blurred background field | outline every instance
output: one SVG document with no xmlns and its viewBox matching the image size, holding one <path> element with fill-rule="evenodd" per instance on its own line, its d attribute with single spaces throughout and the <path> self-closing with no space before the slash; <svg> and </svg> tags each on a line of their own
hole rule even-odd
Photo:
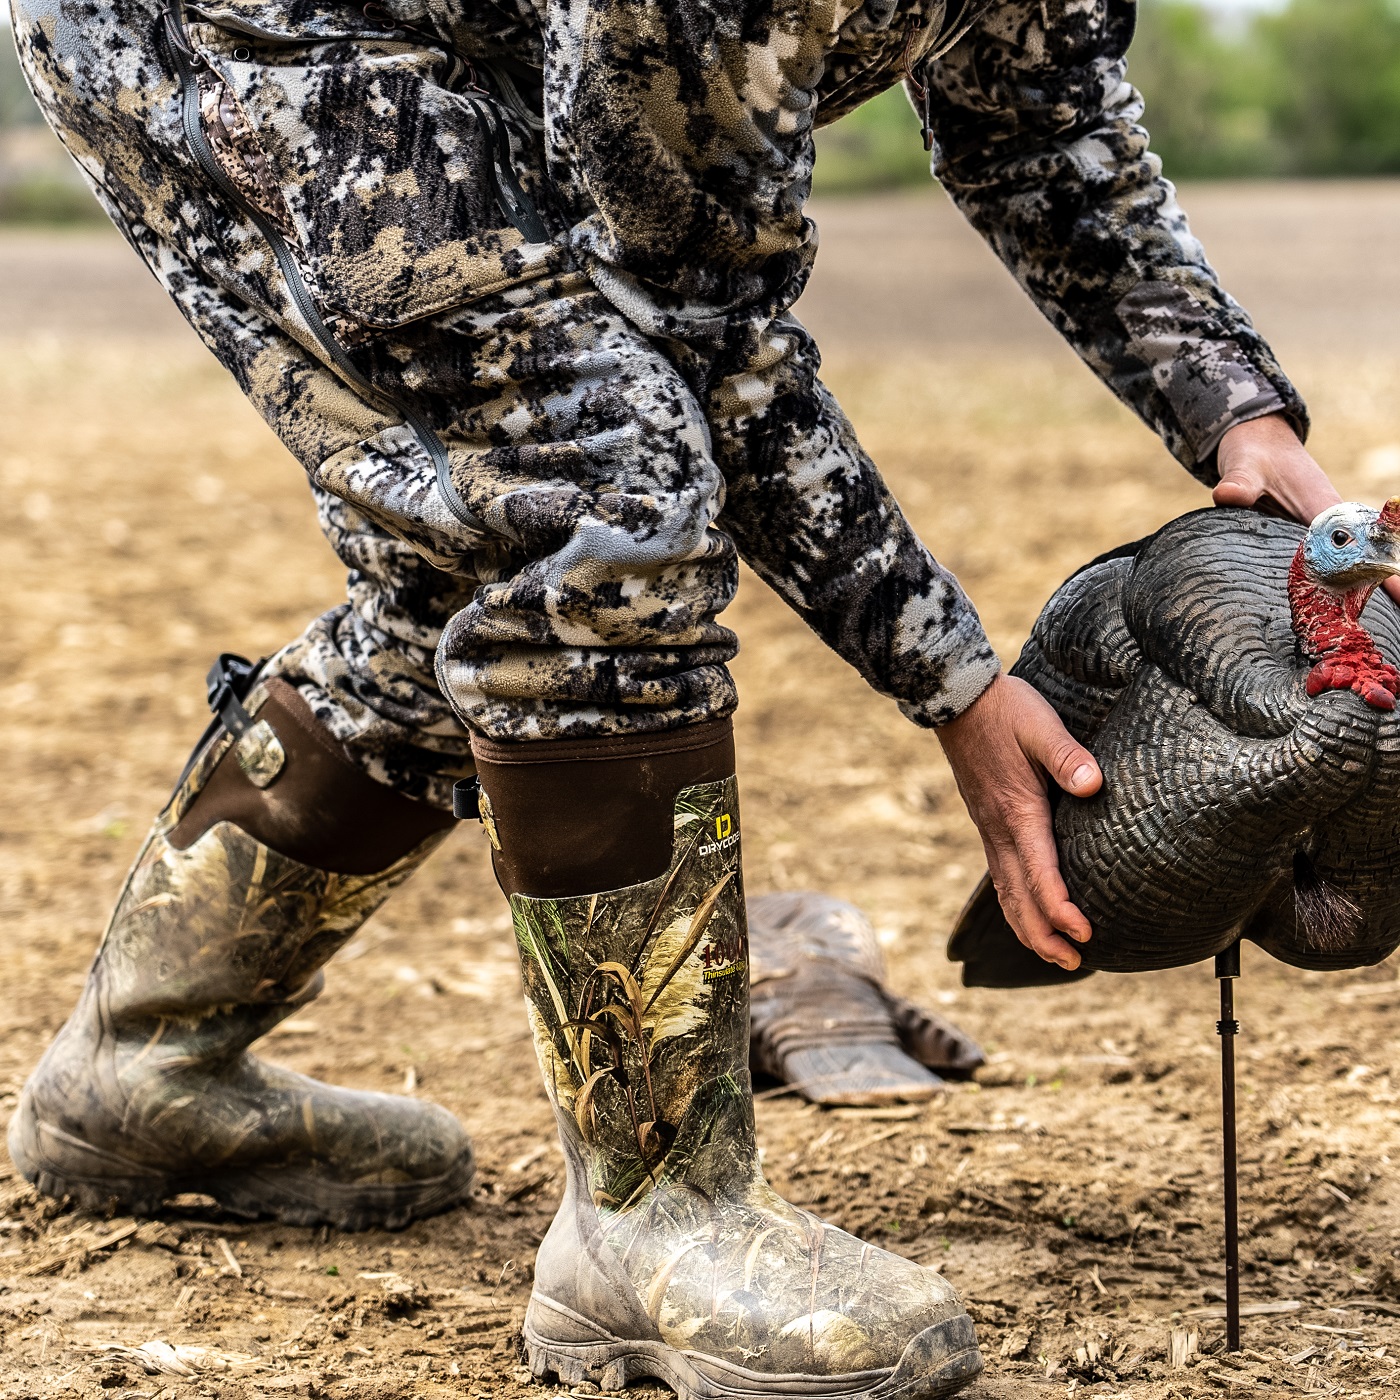
<svg viewBox="0 0 1400 1400">
<path fill-rule="evenodd" d="M 859 902 L 875 920 L 898 987 L 960 1020 L 991 1052 L 980 1079 L 923 1108 L 822 1113 L 780 1096 L 758 1105 L 767 1172 L 789 1197 L 880 1244 L 942 1267 L 970 1301 L 990 1367 L 975 1400 L 1047 1395 L 1145 1400 L 1261 1393 L 1368 1396 L 1400 1393 L 1400 1031 L 1396 965 L 1353 975 L 1300 974 L 1246 951 L 1241 1082 L 1243 1205 L 1247 1354 L 1221 1357 L 1215 992 L 1207 967 L 1019 995 L 961 989 L 941 942 L 982 866 L 978 845 L 932 737 L 904 723 L 747 574 L 728 620 L 740 633 L 738 729 L 751 889 L 818 887 Z M 344 595 L 344 580 L 317 530 L 302 474 L 202 348 L 33 123 L 4 40 L 0 250 L 0 1035 L 0 1119 L 71 1004 L 123 872 L 203 722 L 203 671 L 220 649 L 266 653 Z M 38 1200 L 0 1154 L 0 1400 L 119 1396 L 135 1400 L 253 1400 L 287 1394 L 348 1400 L 550 1400 L 517 1364 L 533 1252 L 558 1200 L 563 1172 L 528 1041 L 510 935 L 478 831 L 471 825 L 357 937 L 328 970 L 328 992 L 266 1042 L 272 1059 L 341 1082 L 430 1096 L 458 1113 L 477 1139 L 482 1175 L 472 1207 L 398 1234 L 343 1235 L 213 1218 L 196 1199 L 139 1228 Z M 922 535 L 966 583 L 1008 662 L 1050 590 L 1083 561 L 1207 499 L 1078 363 L 927 178 L 913 121 L 897 92 L 823 137 L 822 253 L 800 312 L 824 348 L 829 379 Z M 1153 2 L 1133 57 L 1171 173 L 1188 179 L 1182 199 L 1227 286 L 1248 306 L 1313 404 L 1316 450 L 1345 493 L 1373 501 L 1400 490 L 1400 180 L 1381 115 L 1400 102 L 1399 7 L 1372 0 L 1299 0 L 1213 11 Z M 158 1374 L 131 1349 L 157 1340 L 189 1347 L 189 1375 Z M 1173 1368 L 1173 1334 L 1200 1351 Z"/>
<path fill-rule="evenodd" d="M 964 1024 L 992 1054 L 977 1083 L 908 1110 L 818 1112 L 784 1097 L 758 1105 L 766 1171 L 791 1200 L 949 1274 L 974 1310 L 990 1372 L 969 1400 L 1024 1400 L 1027 1395 L 1163 1400 L 1240 1393 L 1394 1395 L 1400 1342 L 1400 987 L 1394 964 L 1356 975 L 1299 974 L 1248 951 L 1241 1000 L 1244 1274 L 1248 1355 L 1221 1359 L 1215 992 L 1207 967 L 1017 995 L 961 989 L 941 945 L 982 859 L 933 737 L 905 723 L 747 573 L 727 619 L 740 633 L 738 729 L 750 890 L 818 887 L 859 902 L 876 922 L 898 987 Z M 122 874 L 203 722 L 202 674 L 218 650 L 266 653 L 343 595 L 344 581 L 318 533 L 303 476 L 110 229 L 0 229 L 0 953 L 0 1118 L 71 1005 Z M 273 1060 L 347 1084 L 427 1095 L 460 1115 L 476 1139 L 482 1176 L 471 1207 L 397 1233 L 344 1234 L 223 1220 L 192 1199 L 151 1224 L 95 1217 L 37 1198 L 0 1157 L 0 1400 L 258 1400 L 287 1394 L 341 1400 L 553 1400 L 516 1359 L 533 1254 L 559 1197 L 563 1171 L 529 1044 L 509 928 L 476 825 L 470 823 L 328 968 L 328 991 L 265 1042 Z M 1076 362 L 947 203 L 929 191 L 817 201 L 824 246 L 801 312 L 827 350 L 827 375 L 920 532 L 970 588 L 1002 657 L 1011 660 L 1048 593 L 1083 560 L 1205 502 L 1206 496 Z M 1375 501 L 1400 488 L 1400 260 L 1383 256 L 1400 221 L 1400 182 L 1190 184 L 1182 196 L 1226 281 L 1252 309 L 1314 406 L 1317 450 L 1345 492 Z M 151 1375 L 151 1342 L 194 1348 L 188 1375 Z M 1173 1333 L 1201 1349 L 1183 1369 L 1170 1366 Z"/>
</svg>

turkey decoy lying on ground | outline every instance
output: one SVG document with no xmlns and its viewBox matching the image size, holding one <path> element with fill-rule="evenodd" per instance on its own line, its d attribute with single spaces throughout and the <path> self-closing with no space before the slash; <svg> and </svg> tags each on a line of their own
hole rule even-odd
<svg viewBox="0 0 1400 1400">
<path fill-rule="evenodd" d="M 1394 872 L 1400 829 L 1400 675 L 1383 657 L 1400 658 L 1400 613 L 1384 596 L 1366 606 L 1377 583 L 1400 572 L 1400 497 L 1379 511 L 1349 502 L 1327 510 L 1308 527 L 1238 509 L 1209 509 L 1180 517 L 1149 538 L 1096 559 L 1069 579 L 1044 608 L 1013 672 L 1040 690 L 1104 769 L 1104 788 L 1092 799 L 1059 798 L 1054 827 L 1068 892 L 1094 926 L 1074 974 L 1043 962 L 1015 939 L 985 878 L 964 910 L 948 947 L 967 985 L 1014 987 L 1073 980 L 1094 970 L 1141 971 L 1188 964 L 1219 954 L 1243 936 L 1297 967 L 1332 969 L 1376 963 L 1400 946 L 1400 883 Z"/>
<path fill-rule="evenodd" d="M 811 1102 L 829 1105 L 873 1106 L 930 1099 L 944 1087 L 944 1078 L 968 1078 L 985 1060 L 978 1046 L 958 1028 L 887 988 L 884 962 L 874 929 L 859 908 L 815 891 L 763 895 L 748 901 L 751 976 L 750 1061 L 753 1073 L 785 1082 Z"/>
</svg>

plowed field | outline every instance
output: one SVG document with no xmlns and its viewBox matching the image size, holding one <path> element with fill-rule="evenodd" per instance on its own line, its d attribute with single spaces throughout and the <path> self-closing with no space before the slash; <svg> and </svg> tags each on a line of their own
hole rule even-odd
<svg viewBox="0 0 1400 1400">
<path fill-rule="evenodd" d="M 941 949 L 951 921 L 983 865 L 936 743 L 871 694 L 750 575 L 729 618 L 741 633 L 739 737 L 751 889 L 822 888 L 862 904 L 880 930 L 897 985 L 966 1025 L 991 1055 L 977 1082 L 913 1110 L 824 1112 L 780 1096 L 758 1105 L 766 1167 L 778 1188 L 848 1229 L 946 1271 L 975 1311 L 989 1366 L 978 1397 L 1074 1394 L 1137 1400 L 1246 1393 L 1368 1395 L 1400 1391 L 1400 1034 L 1400 982 L 1393 964 L 1358 975 L 1299 974 L 1248 950 L 1240 992 L 1245 1354 L 1222 1356 L 1216 992 L 1208 967 L 1019 994 L 962 990 Z M 0 236 L 0 1110 L 5 1110 L 72 1003 L 127 863 L 202 725 L 202 674 L 216 651 L 268 652 L 342 594 L 296 467 L 111 237 Z M 350 1235 L 220 1219 L 189 1200 L 155 1223 L 94 1218 L 36 1197 L 0 1157 L 0 1397 L 548 1397 L 516 1355 L 534 1250 L 559 1197 L 562 1169 L 529 1043 L 507 923 L 476 826 L 463 830 L 330 965 L 327 992 L 264 1045 L 275 1060 L 343 1083 L 430 1096 L 460 1115 L 475 1137 L 482 1169 L 472 1206 L 401 1232 Z M 829 377 L 925 538 L 966 583 L 1008 661 L 1050 590 L 1080 562 L 1203 502 L 1203 494 L 1043 329 L 948 208 L 933 198 L 833 208 L 808 315 L 828 351 Z M 1389 256 L 1400 198 L 1393 186 L 1202 191 L 1205 239 L 1293 368 L 1317 416 L 1316 447 L 1346 493 L 1374 500 L 1400 489 L 1400 294 Z"/>
</svg>

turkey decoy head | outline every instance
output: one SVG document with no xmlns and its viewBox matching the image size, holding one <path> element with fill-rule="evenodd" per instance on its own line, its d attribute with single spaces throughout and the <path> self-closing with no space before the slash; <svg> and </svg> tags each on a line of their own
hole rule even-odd
<svg viewBox="0 0 1400 1400">
<path fill-rule="evenodd" d="M 1059 797 L 1053 817 L 1061 867 L 1071 897 L 1090 920 L 1094 934 L 1080 949 L 1085 970 L 1142 971 L 1206 960 L 1244 936 L 1289 963 L 1318 969 L 1376 963 L 1400 946 L 1400 676 L 1385 658 L 1400 660 L 1400 609 L 1371 594 L 1384 579 L 1400 573 L 1399 498 L 1380 510 L 1349 503 L 1323 512 L 1310 528 L 1243 509 L 1211 509 L 1180 517 L 1149 538 L 1097 559 L 1067 580 L 1045 606 L 1012 672 L 1036 686 L 1101 765 L 1105 783 L 1092 798 Z M 1064 980 L 1067 975 L 1019 946 L 985 880 L 965 909 L 949 948 L 969 985 L 1016 986 Z"/>
<path fill-rule="evenodd" d="M 1314 663 L 1305 683 L 1308 695 L 1315 696 L 1329 689 L 1352 690 L 1375 709 L 1392 710 L 1400 690 L 1400 672 L 1381 657 L 1370 634 L 1360 625 L 1360 615 L 1375 588 L 1388 577 L 1400 575 L 1400 497 L 1395 497 L 1379 511 L 1355 502 L 1341 503 L 1322 512 L 1313 521 L 1296 552 L 1289 571 L 1288 590 L 1293 628 L 1305 655 Z"/>
</svg>

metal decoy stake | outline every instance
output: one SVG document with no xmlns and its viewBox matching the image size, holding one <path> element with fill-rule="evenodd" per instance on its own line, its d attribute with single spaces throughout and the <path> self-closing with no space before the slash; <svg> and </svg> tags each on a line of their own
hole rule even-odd
<svg viewBox="0 0 1400 1400">
<path fill-rule="evenodd" d="M 1220 988 L 1220 1018 L 1216 1025 L 1221 1041 L 1225 1279 L 1226 1301 L 1226 1348 L 1230 1353 L 1241 1350 L 1240 1326 L 1237 1141 L 1235 1087 L 1235 1040 L 1240 1028 L 1234 1014 L 1234 982 L 1241 975 L 1240 944 L 1236 942 L 1215 957 L 1215 972 Z"/>
</svg>

